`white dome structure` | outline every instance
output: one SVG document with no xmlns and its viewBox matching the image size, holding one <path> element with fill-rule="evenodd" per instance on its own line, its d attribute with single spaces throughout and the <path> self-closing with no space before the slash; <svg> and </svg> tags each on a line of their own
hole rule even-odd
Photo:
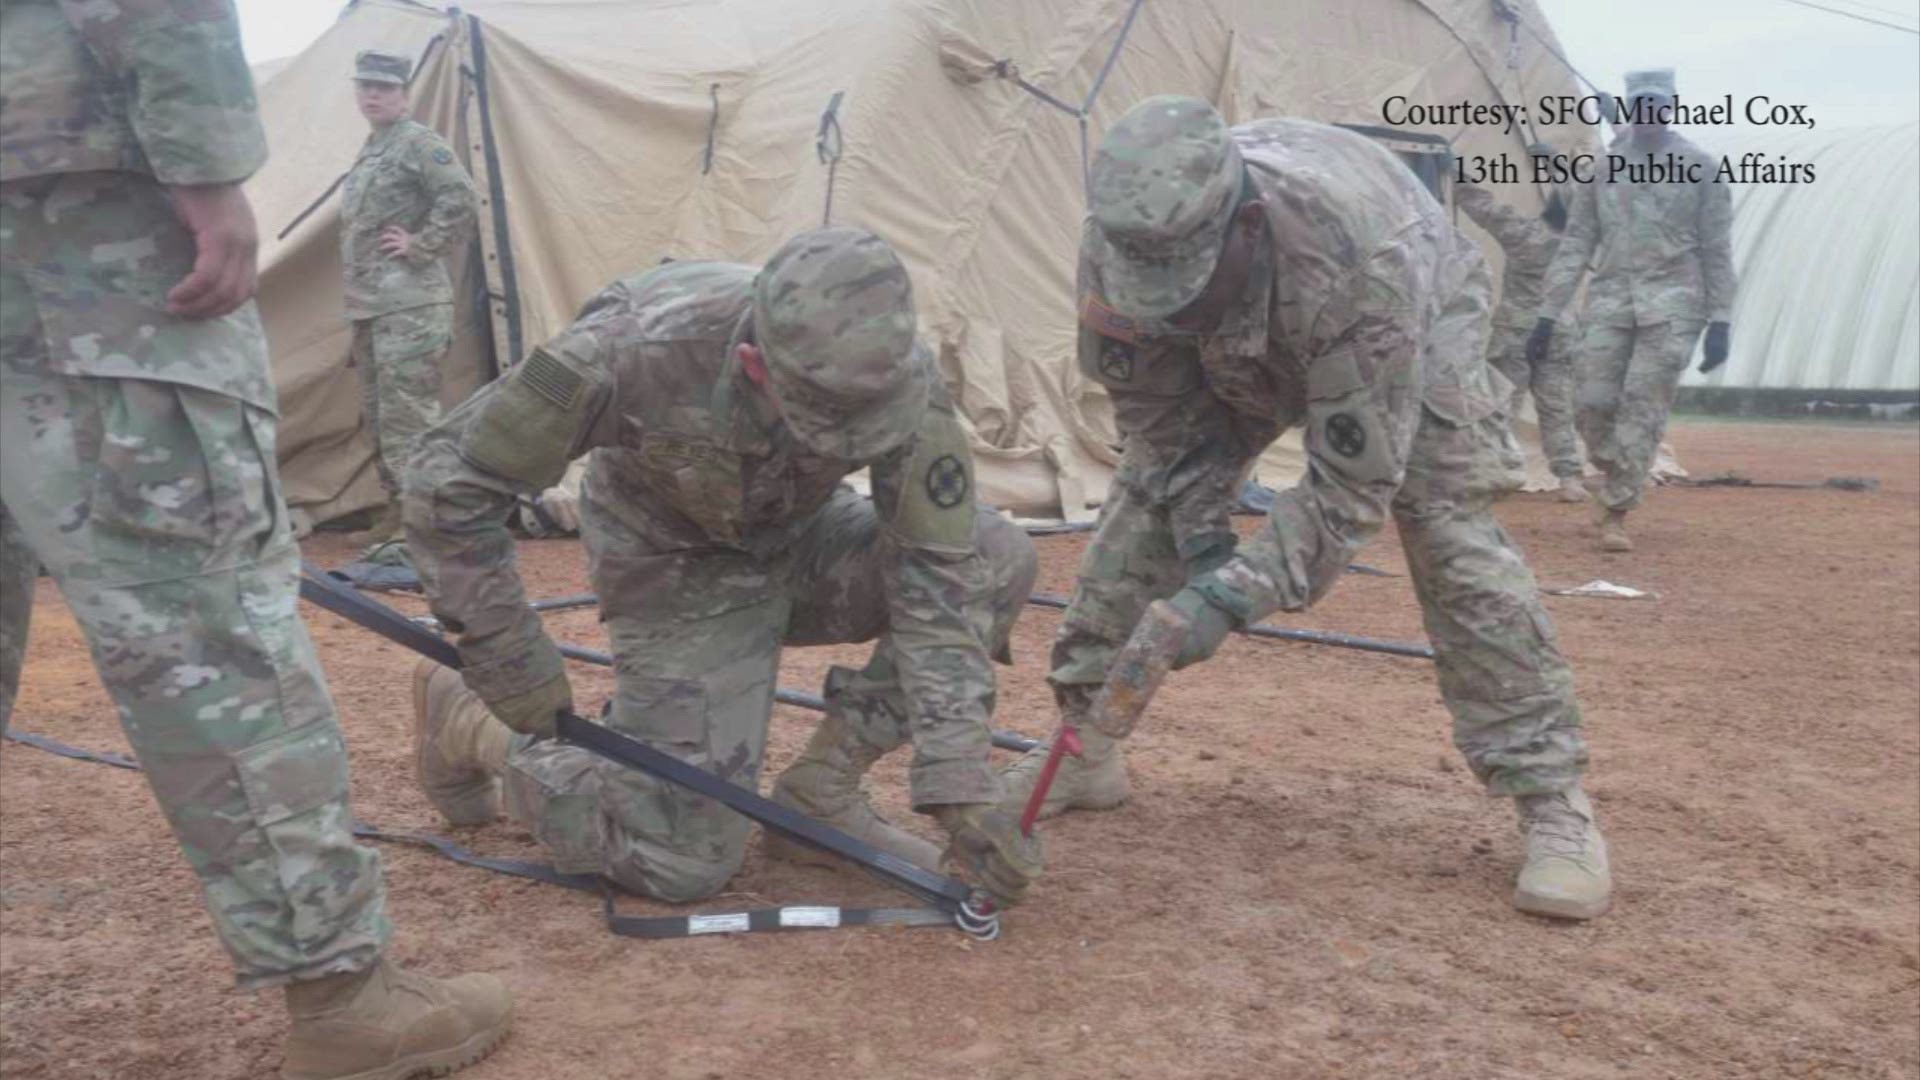
<svg viewBox="0 0 1920 1080">
<path fill-rule="evenodd" d="M 1849 391 L 1864 396 L 1920 393 L 1920 171 L 1920 124 L 1886 127 L 1821 130 L 1750 129 L 1717 133 L 1706 145 L 1738 164 L 1751 153 L 1763 164 L 1799 163 L 1814 166 L 1815 181 L 1801 184 L 1744 184 L 1734 186 L 1733 249 L 1738 281 L 1731 356 L 1722 368 L 1706 376 L 1691 368 L 1682 384 L 1703 399 L 1709 390 L 1798 391 Z"/>
</svg>

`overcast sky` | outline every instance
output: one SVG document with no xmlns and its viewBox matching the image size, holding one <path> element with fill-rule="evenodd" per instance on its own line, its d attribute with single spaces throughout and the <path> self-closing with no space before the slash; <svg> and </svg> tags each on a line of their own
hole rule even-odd
<svg viewBox="0 0 1920 1080">
<path fill-rule="evenodd" d="M 1695 98 L 1710 102 L 1731 93 L 1738 111 L 1749 98 L 1764 95 L 1776 102 L 1804 105 L 1820 129 L 1920 122 L 1920 36 L 1774 0 L 1537 0 L 1576 68 L 1607 90 L 1619 92 L 1625 70 L 1672 66 L 1682 102 Z M 1920 29 L 1920 0 L 1812 0 L 1822 5 Z"/>
<path fill-rule="evenodd" d="M 1764 94 L 1777 102 L 1804 105 L 1821 130 L 1835 127 L 1920 122 L 1920 37 L 1778 0 L 1538 0 L 1575 67 L 1602 87 L 1618 92 L 1623 71 L 1641 67 L 1674 67 L 1682 99 L 1714 100 L 1731 93 L 1738 109 L 1747 99 Z M 344 5 L 338 0 L 237 0 L 248 55 L 254 63 L 296 54 L 331 24 Z M 1819 4 L 1910 27 L 1920 27 L 1920 0 L 1809 0 Z"/>
</svg>

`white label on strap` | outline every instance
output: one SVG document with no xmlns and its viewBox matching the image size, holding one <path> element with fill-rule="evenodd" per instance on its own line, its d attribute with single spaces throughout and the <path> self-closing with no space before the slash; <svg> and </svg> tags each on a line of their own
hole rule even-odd
<svg viewBox="0 0 1920 1080">
<path fill-rule="evenodd" d="M 839 907 L 784 907 L 780 909 L 780 926 L 784 928 L 838 928 L 841 924 L 841 913 Z"/>
<path fill-rule="evenodd" d="M 742 933 L 750 931 L 750 916 L 746 913 L 720 915 L 688 916 L 688 934 L 693 935 L 723 933 Z"/>
</svg>

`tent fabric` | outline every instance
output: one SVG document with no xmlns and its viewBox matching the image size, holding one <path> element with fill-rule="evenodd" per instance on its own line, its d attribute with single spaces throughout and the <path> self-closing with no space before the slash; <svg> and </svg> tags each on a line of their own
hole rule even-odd
<svg viewBox="0 0 1920 1080">
<path fill-rule="evenodd" d="M 1920 388 L 1920 176 L 1912 165 L 1920 156 L 1920 125 L 1845 129 L 1736 129 L 1712 134 L 1711 148 L 1737 162 L 1752 153 L 1763 163 L 1808 163 L 1816 169 L 1815 182 L 1799 184 L 1746 184 L 1735 187 L 1732 240 L 1739 287 L 1733 319 L 1733 347 L 1726 365 L 1707 376 L 1690 369 L 1683 386 L 1771 389 L 1913 391 Z"/>
<path fill-rule="evenodd" d="M 759 261 L 793 233 L 823 222 L 832 176 L 832 223 L 869 227 L 896 246 L 913 275 L 922 326 L 969 425 L 983 498 L 1017 512 L 1091 517 L 1117 462 L 1113 418 L 1101 390 L 1080 377 L 1074 364 L 1073 276 L 1083 203 L 1082 129 L 1076 118 L 1019 87 L 1012 76 L 1076 107 L 1094 85 L 1134 4 L 1126 0 L 468 0 L 456 13 L 404 0 L 360 0 L 315 44 L 264 81 L 260 95 L 275 154 L 250 189 L 267 231 L 293 220 L 351 160 L 365 132 L 347 91 L 352 54 L 370 46 L 419 57 L 415 117 L 448 135 L 482 186 L 481 233 L 467 281 L 493 295 L 465 309 L 445 392 L 450 403 L 561 327 L 604 282 L 670 257 Z M 1514 32 L 1488 0 L 1195 0 L 1142 3 L 1087 119 L 1090 141 L 1133 103 L 1158 92 L 1211 98 L 1232 123 L 1275 114 L 1378 126 L 1389 95 L 1429 102 L 1522 102 L 1578 90 L 1534 34 Z M 317 522 L 378 500 L 339 313 L 336 198 L 263 252 L 262 302 L 285 413 L 282 461 L 290 499 Z M 1461 154 L 1520 154 L 1533 133 L 1479 127 L 1440 131 Z M 1277 446 L 1259 471 L 1267 484 L 1289 484 L 1303 466 L 1297 440 Z M 830 170 L 816 148 L 824 111 L 837 93 L 841 157 Z M 1553 36 L 1532 2 L 1507 4 L 1546 42 Z M 1588 130 L 1540 131 L 1568 151 L 1592 143 Z M 1519 206 L 1540 206 L 1531 186 L 1502 188 Z"/>
</svg>

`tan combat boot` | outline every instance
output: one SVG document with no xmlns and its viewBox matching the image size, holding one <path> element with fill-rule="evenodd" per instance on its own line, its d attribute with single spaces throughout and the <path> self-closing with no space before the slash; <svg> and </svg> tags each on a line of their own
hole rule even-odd
<svg viewBox="0 0 1920 1080">
<path fill-rule="evenodd" d="M 401 503 L 395 498 L 390 497 L 388 501 L 374 510 L 366 535 L 369 546 L 377 545 L 386 541 L 404 538 Z"/>
<path fill-rule="evenodd" d="M 861 787 L 861 777 L 885 752 L 857 738 L 852 726 L 838 712 L 830 711 L 816 730 L 799 758 L 780 775 L 773 789 L 772 800 L 891 854 L 937 873 L 942 851 L 935 845 L 893 825 L 873 809 Z M 842 860 L 768 829 L 762 847 L 769 857 L 813 865 L 839 865 Z"/>
<path fill-rule="evenodd" d="M 478 825 L 494 821 L 501 811 L 499 775 L 504 771 L 514 733 L 492 715 L 483 702 L 466 687 L 457 671 L 424 658 L 414 668 L 413 695 L 416 775 L 425 794 L 450 825 Z"/>
<path fill-rule="evenodd" d="M 1626 511 L 1620 510 L 1607 510 L 1599 525 L 1599 546 L 1602 551 L 1612 553 L 1625 553 L 1633 550 L 1633 544 L 1625 529 Z"/>
<path fill-rule="evenodd" d="M 504 1037 L 512 1021 L 513 999 L 502 982 L 490 974 L 468 974 L 442 980 L 407 972 L 384 958 L 367 971 L 338 974 L 288 985 L 285 995 L 292 1022 L 285 1048 L 282 1080 L 405 1080 L 417 1076 L 444 1076 L 485 1058 Z"/>
<path fill-rule="evenodd" d="M 1081 756 L 1064 755 L 1038 816 L 1043 819 L 1074 809 L 1105 810 L 1118 807 L 1130 797 L 1130 786 L 1120 742 L 1084 725 L 1077 729 L 1082 748 Z M 1001 772 L 1001 782 L 1006 793 L 1000 805 L 1018 814 L 1023 810 L 1048 758 L 1051 745 L 1050 739 L 1035 747 Z"/>
<path fill-rule="evenodd" d="M 1560 478 L 1558 497 L 1560 502 L 1572 504 L 1587 502 L 1591 497 L 1581 477 L 1576 474 Z"/>
<path fill-rule="evenodd" d="M 1518 878 L 1513 904 L 1521 911 L 1563 919 L 1586 920 L 1603 915 L 1610 907 L 1612 883 L 1606 845 L 1587 795 L 1577 787 L 1559 794 L 1520 796 L 1516 800 L 1527 847 L 1526 861 Z"/>
</svg>

